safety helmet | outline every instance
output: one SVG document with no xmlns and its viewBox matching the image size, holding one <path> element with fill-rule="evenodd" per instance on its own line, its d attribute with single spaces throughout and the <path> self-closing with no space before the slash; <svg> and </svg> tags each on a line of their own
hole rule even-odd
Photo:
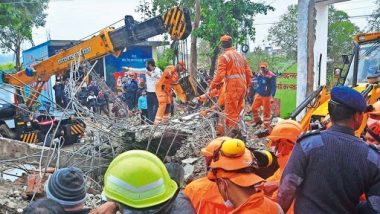
<svg viewBox="0 0 380 214">
<path fill-rule="evenodd" d="M 206 157 L 207 158 L 211 158 L 214 154 L 214 153 L 221 145 L 224 141 L 232 139 L 232 138 L 224 136 L 223 137 L 219 137 L 211 141 L 203 148 L 201 150 L 202 155 Z"/>
<path fill-rule="evenodd" d="M 282 121 L 275 125 L 268 138 L 273 142 L 277 141 L 281 139 L 285 139 L 292 143 L 295 143 L 298 137 L 301 133 L 302 129 L 299 123 L 293 120 L 287 119 L 289 120 L 286 120 Z"/>
<path fill-rule="evenodd" d="M 260 65 L 260 69 L 261 67 L 268 68 L 268 63 L 266 62 L 261 62 Z"/>
<path fill-rule="evenodd" d="M 221 35 L 220 42 L 227 42 L 232 40 L 232 37 L 228 35 L 223 35 L 222 37 Z"/>
<path fill-rule="evenodd" d="M 218 168 L 223 169 L 229 171 L 233 170 L 237 170 L 249 167 L 253 161 L 253 158 L 251 153 L 245 146 L 244 142 L 238 139 L 231 139 L 223 142 L 219 148 L 214 152 L 210 166 L 212 169 Z"/>
<path fill-rule="evenodd" d="M 220 152 L 224 155 L 228 157 L 238 157 L 243 155 L 245 151 L 245 144 L 242 140 L 238 139 L 232 139 L 225 141 L 221 146 Z"/>
<path fill-rule="evenodd" d="M 111 162 L 104 176 L 104 193 L 107 198 L 133 208 L 146 208 L 158 205 L 171 199 L 175 194 L 178 188 L 176 182 L 170 178 L 168 171 L 162 161 L 155 155 L 149 152 L 141 150 L 130 150 L 119 155 Z"/>
</svg>

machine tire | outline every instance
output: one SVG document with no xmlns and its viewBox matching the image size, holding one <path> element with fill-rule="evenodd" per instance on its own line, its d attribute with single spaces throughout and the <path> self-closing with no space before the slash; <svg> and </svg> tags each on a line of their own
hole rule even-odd
<svg viewBox="0 0 380 214">
<path fill-rule="evenodd" d="M 0 136 L 2 136 L 6 138 L 14 139 L 15 138 L 15 134 L 8 128 L 6 124 L 1 124 L 0 127 Z"/>
</svg>

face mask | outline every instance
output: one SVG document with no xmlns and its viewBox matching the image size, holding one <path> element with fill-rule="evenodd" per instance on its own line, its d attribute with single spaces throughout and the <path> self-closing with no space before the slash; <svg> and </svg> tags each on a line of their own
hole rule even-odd
<svg viewBox="0 0 380 214">
<path fill-rule="evenodd" d="M 234 208 L 234 206 L 230 200 L 226 200 L 225 202 L 224 200 L 224 205 L 229 208 Z"/>
</svg>

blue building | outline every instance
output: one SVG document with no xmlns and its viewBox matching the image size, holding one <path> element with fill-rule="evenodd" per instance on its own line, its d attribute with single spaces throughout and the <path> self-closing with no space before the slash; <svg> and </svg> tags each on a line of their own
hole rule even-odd
<svg viewBox="0 0 380 214">
<path fill-rule="evenodd" d="M 122 71 L 123 66 L 138 68 L 145 68 L 145 61 L 151 58 L 156 58 L 156 50 L 158 46 L 166 45 L 167 43 L 156 41 L 147 41 L 130 47 L 118 57 L 111 55 L 104 56 L 98 60 L 94 68 L 95 72 L 104 78 L 110 88 L 114 89 L 114 82 L 113 73 Z M 36 64 L 56 54 L 60 49 L 68 48 L 77 42 L 72 40 L 51 40 L 23 51 L 23 65 L 26 67 Z M 43 102 L 55 101 L 53 86 L 55 85 L 55 76 L 52 76 L 48 82 L 45 85 L 41 94 L 43 95 L 38 98 L 40 103 Z M 26 87 L 25 91 L 28 96 L 31 87 Z"/>
</svg>

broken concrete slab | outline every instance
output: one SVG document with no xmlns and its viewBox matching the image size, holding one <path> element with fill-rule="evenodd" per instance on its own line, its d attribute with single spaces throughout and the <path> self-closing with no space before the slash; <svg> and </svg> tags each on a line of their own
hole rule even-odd
<svg viewBox="0 0 380 214">
<path fill-rule="evenodd" d="M 71 151 L 67 151 L 63 149 L 60 149 L 59 153 L 53 148 L 44 147 L 6 138 L 0 137 L 0 162 L 6 162 L 12 160 L 17 160 L 18 163 L 39 163 L 42 152 L 43 150 L 42 161 L 41 165 L 46 166 L 49 162 L 49 166 L 54 167 L 58 167 L 75 166 L 85 171 L 86 171 L 95 166 L 96 166 L 104 171 L 108 165 L 110 161 L 101 157 L 96 156 L 92 156 Z"/>
</svg>

